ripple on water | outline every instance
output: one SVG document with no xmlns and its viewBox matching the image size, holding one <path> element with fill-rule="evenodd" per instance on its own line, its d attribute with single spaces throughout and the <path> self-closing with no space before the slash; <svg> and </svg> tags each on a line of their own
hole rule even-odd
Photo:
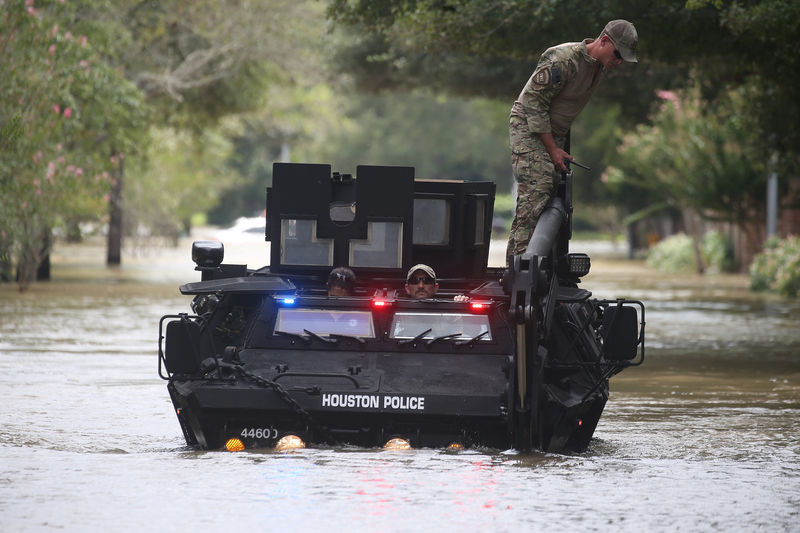
<svg viewBox="0 0 800 533">
<path fill-rule="evenodd" d="M 797 303 L 765 301 L 736 293 L 726 302 L 722 293 L 660 281 L 654 292 L 623 278 L 609 282 L 597 279 L 600 292 L 640 294 L 647 302 L 648 349 L 645 364 L 613 378 L 609 403 L 587 451 L 565 455 L 494 450 L 467 450 L 456 453 L 439 450 L 393 451 L 319 447 L 288 453 L 260 450 L 237 453 L 196 451 L 186 447 L 163 381 L 156 374 L 157 323 L 162 314 L 188 310 L 188 300 L 173 286 L 119 284 L 110 289 L 100 284 L 49 285 L 45 299 L 3 290 L 0 319 L 0 515 L 4 530 L 177 530 L 198 522 L 208 529 L 376 530 L 559 531 L 794 530 L 800 504 L 800 347 Z"/>
</svg>

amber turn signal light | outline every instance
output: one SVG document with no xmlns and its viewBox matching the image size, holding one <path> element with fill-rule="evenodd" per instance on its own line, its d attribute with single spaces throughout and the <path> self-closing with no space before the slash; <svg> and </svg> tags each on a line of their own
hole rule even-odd
<svg viewBox="0 0 800 533">
<path fill-rule="evenodd" d="M 232 438 L 227 440 L 225 444 L 225 448 L 227 451 L 234 452 L 241 451 L 245 449 L 245 447 L 243 443 L 240 439 L 236 438 Z"/>
</svg>

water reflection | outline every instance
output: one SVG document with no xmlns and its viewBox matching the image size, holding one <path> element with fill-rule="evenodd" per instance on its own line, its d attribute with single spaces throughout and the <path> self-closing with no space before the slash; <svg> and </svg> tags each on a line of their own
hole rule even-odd
<svg viewBox="0 0 800 533">
<path fill-rule="evenodd" d="M 343 448 L 319 448 L 292 451 L 199 452 L 186 448 L 163 383 L 156 375 L 157 324 L 161 314 L 187 310 L 189 299 L 178 294 L 177 283 L 197 279 L 191 268 L 138 266 L 109 273 L 78 266 L 59 281 L 34 286 L 29 293 L 19 294 L 13 286 L 0 285 L 0 523 L 4 530 L 93 529 L 182 531 L 191 523 L 208 528 L 375 531 L 464 529 L 573 531 L 602 530 L 635 531 L 793 529 L 800 505 L 800 339 L 798 303 L 749 293 L 742 278 L 724 278 L 721 287 L 691 278 L 657 276 L 641 267 L 596 261 L 587 284 L 598 297 L 628 296 L 643 299 L 647 306 L 648 355 L 645 364 L 613 379 L 611 397 L 590 448 L 583 454 L 561 455 L 493 450 L 418 450 L 396 451 Z"/>
</svg>

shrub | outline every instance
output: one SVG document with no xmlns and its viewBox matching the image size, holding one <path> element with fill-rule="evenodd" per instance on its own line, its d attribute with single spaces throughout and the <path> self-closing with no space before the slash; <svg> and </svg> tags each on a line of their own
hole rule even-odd
<svg viewBox="0 0 800 533">
<path fill-rule="evenodd" d="M 648 251 L 646 263 L 650 267 L 673 273 L 697 270 L 697 263 L 692 238 L 685 234 L 681 233 L 669 237 L 659 242 Z M 708 272 L 716 273 L 733 270 L 733 246 L 730 240 L 718 231 L 712 231 L 705 234 L 700 245 L 700 252 Z"/>
<path fill-rule="evenodd" d="M 692 239 L 686 234 L 680 233 L 666 238 L 659 242 L 648 251 L 646 262 L 647 266 L 672 273 L 696 269 L 696 263 Z"/>
<path fill-rule="evenodd" d="M 705 234 L 701 246 L 701 253 L 709 271 L 717 273 L 722 272 L 731 272 L 735 270 L 734 257 L 734 249 L 732 240 L 718 231 L 714 230 Z"/>
<path fill-rule="evenodd" d="M 782 240 L 774 238 L 767 241 L 764 251 L 755 257 L 750 267 L 751 283 L 751 290 L 772 290 L 789 297 L 796 297 L 800 289 L 800 236 L 790 236 Z"/>
</svg>

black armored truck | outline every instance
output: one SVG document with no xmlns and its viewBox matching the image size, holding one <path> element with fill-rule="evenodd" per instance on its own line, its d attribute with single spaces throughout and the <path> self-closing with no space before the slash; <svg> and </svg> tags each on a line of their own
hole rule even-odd
<svg viewBox="0 0 800 533">
<path fill-rule="evenodd" d="M 609 396 L 609 378 L 644 361 L 644 305 L 639 301 L 597 300 L 578 284 L 589 271 L 590 257 L 569 251 L 572 222 L 571 174 L 565 174 L 555 196 L 542 215 L 525 253 L 512 257 L 506 267 L 488 267 L 495 188 L 494 182 L 416 179 L 412 167 L 358 166 L 355 176 L 331 171 L 330 165 L 275 163 L 266 199 L 266 240 L 269 244 L 269 265 L 256 269 L 225 263 L 223 242 L 195 240 L 191 253 L 202 280 L 180 286 L 181 293 L 192 296 L 191 313 L 166 314 L 159 323 L 158 372 L 164 379 L 187 445 L 201 449 L 269 448 L 289 437 L 306 445 L 379 447 L 398 440 L 412 447 L 579 451 L 587 448 Z M 432 298 L 414 299 L 405 292 L 406 272 L 416 264 L 428 264 L 435 272 L 439 290 Z M 330 272 L 337 267 L 349 267 L 357 277 L 351 295 L 331 297 L 325 285 Z"/>
</svg>

